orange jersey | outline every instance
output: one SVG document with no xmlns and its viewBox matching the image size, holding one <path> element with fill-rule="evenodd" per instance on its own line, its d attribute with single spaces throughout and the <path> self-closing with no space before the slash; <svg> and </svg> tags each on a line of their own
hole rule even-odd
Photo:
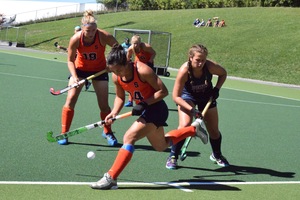
<svg viewBox="0 0 300 200">
<path fill-rule="evenodd" d="M 152 56 L 153 55 L 149 52 L 147 52 L 142 49 L 140 49 L 140 52 L 135 54 L 135 62 L 138 61 L 142 62 L 146 64 L 148 63 Z"/>
<path fill-rule="evenodd" d="M 155 90 L 149 83 L 141 81 L 137 70 L 136 61 L 133 65 L 133 76 L 132 80 L 128 81 L 124 81 L 118 76 L 117 78 L 118 82 L 124 90 L 130 93 L 133 98 L 133 99 L 137 105 L 140 101 L 141 101 L 150 97 L 156 92 Z"/>
<path fill-rule="evenodd" d="M 79 46 L 77 49 L 77 56 L 75 61 L 75 65 L 77 69 L 79 69 L 83 71 L 91 71 L 89 72 L 101 71 L 105 69 L 106 67 L 105 48 L 106 47 L 101 45 L 99 38 L 99 31 L 97 31 L 95 35 L 95 39 L 92 45 L 86 46 L 84 44 L 83 37 L 83 33 L 81 33 Z"/>
</svg>

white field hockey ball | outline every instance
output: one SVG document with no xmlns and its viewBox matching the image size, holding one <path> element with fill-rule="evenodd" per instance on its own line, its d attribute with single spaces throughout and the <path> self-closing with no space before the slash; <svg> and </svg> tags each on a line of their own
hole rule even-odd
<svg viewBox="0 0 300 200">
<path fill-rule="evenodd" d="M 95 157 L 95 153 L 93 151 L 89 151 L 87 154 L 87 158 L 90 159 L 94 159 Z"/>
</svg>

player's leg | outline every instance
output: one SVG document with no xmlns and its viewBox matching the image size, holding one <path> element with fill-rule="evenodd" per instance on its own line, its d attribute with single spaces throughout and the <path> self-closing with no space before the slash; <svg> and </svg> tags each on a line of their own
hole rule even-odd
<svg viewBox="0 0 300 200">
<path fill-rule="evenodd" d="M 133 105 L 133 99 L 131 95 L 132 94 L 128 94 L 128 100 L 125 104 L 124 106 L 127 107 L 132 107 Z"/>
<path fill-rule="evenodd" d="M 104 120 L 107 115 L 111 112 L 111 110 L 108 103 L 108 74 L 106 73 L 102 75 L 101 75 L 93 80 L 93 86 L 95 90 L 97 98 L 99 109 L 100 107 L 100 116 L 101 120 Z M 108 145 L 112 146 L 116 146 L 118 143 L 117 139 L 116 138 L 113 133 L 112 128 L 111 130 L 111 125 L 104 125 L 103 130 L 102 136 L 107 139 Z"/>
<path fill-rule="evenodd" d="M 88 80 L 86 80 L 85 83 L 85 91 L 87 91 L 91 85 L 92 83 Z"/>
<path fill-rule="evenodd" d="M 66 101 L 62 109 L 61 120 L 61 132 L 62 134 L 68 132 L 70 128 L 74 114 L 74 109 L 79 96 L 82 88 L 82 86 L 81 84 L 78 88 L 74 88 L 68 91 Z M 58 144 L 63 145 L 69 144 L 68 143 L 68 139 L 58 140 Z M 69 79 L 69 85 L 74 84 L 75 82 L 72 77 L 70 78 Z"/>
<path fill-rule="evenodd" d="M 184 145 L 185 141 L 185 139 L 171 146 L 171 151 L 167 159 L 166 164 L 166 168 L 169 169 L 177 169 L 177 161 L 183 145 Z M 178 106 L 178 110 L 179 124 L 178 129 L 191 125 L 193 117 L 190 112 L 180 106 Z M 193 107 L 195 107 L 194 103 L 191 101 L 186 101 Z"/>
<path fill-rule="evenodd" d="M 181 151 L 181 149 L 185 141 L 185 139 L 171 146 L 171 150 L 166 162 L 166 168 L 169 169 L 177 169 L 177 161 Z M 178 110 L 179 124 L 178 129 L 188 126 L 191 124 L 192 120 L 188 113 L 189 112 L 187 112 L 179 106 L 178 105 Z"/>
<path fill-rule="evenodd" d="M 91 187 L 94 189 L 110 189 L 117 188 L 117 179 L 120 174 L 125 168 L 130 161 L 133 155 L 134 151 L 134 146 L 135 142 L 141 139 L 146 136 L 149 132 L 151 133 L 156 131 L 156 127 L 152 124 L 150 123 L 146 123 L 144 119 L 140 117 L 139 119 L 135 121 L 132 125 L 126 132 L 123 139 L 123 145 L 118 152 L 118 153 L 112 166 L 111 167 L 98 182 L 92 184 Z"/>
<path fill-rule="evenodd" d="M 222 140 L 222 136 L 219 130 L 218 121 L 218 111 L 216 106 L 214 107 L 209 109 L 204 117 L 207 130 L 209 134 L 209 139 L 213 153 L 210 155 L 210 160 L 211 160 L 216 163 L 220 166 L 224 167 L 229 165 L 229 163 L 226 158 L 222 155 L 221 146 Z"/>
</svg>

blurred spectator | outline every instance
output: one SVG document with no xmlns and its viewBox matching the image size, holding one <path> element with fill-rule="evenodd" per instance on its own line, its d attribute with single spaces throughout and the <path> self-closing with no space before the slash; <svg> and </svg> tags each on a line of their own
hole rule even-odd
<svg viewBox="0 0 300 200">
<path fill-rule="evenodd" d="M 128 48 L 132 45 L 131 44 L 129 41 L 129 38 L 125 38 L 125 40 L 121 45 L 124 49 L 127 54 L 127 52 Z"/>
<path fill-rule="evenodd" d="M 218 27 L 225 27 L 225 20 L 223 18 L 220 22 Z"/>
<path fill-rule="evenodd" d="M 215 23 L 214 21 L 214 26 L 212 27 L 218 27 L 219 25 L 219 21 L 220 23 L 219 19 L 216 19 Z"/>
<path fill-rule="evenodd" d="M 200 22 L 199 18 L 196 18 L 196 19 L 193 23 L 193 24 L 196 28 L 200 23 Z"/>
<path fill-rule="evenodd" d="M 212 27 L 213 23 L 212 25 L 212 21 L 210 17 L 206 23 L 205 27 Z"/>
</svg>

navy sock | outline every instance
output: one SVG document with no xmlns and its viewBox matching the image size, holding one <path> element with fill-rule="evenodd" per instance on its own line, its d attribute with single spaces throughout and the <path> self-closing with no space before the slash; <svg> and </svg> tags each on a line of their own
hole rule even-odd
<svg viewBox="0 0 300 200">
<path fill-rule="evenodd" d="M 219 138 L 214 140 L 214 139 L 209 138 L 213 152 L 213 153 L 215 157 L 216 158 L 220 158 L 221 154 L 222 156 L 221 150 L 221 146 L 222 136 L 220 132 L 220 136 Z"/>
</svg>

